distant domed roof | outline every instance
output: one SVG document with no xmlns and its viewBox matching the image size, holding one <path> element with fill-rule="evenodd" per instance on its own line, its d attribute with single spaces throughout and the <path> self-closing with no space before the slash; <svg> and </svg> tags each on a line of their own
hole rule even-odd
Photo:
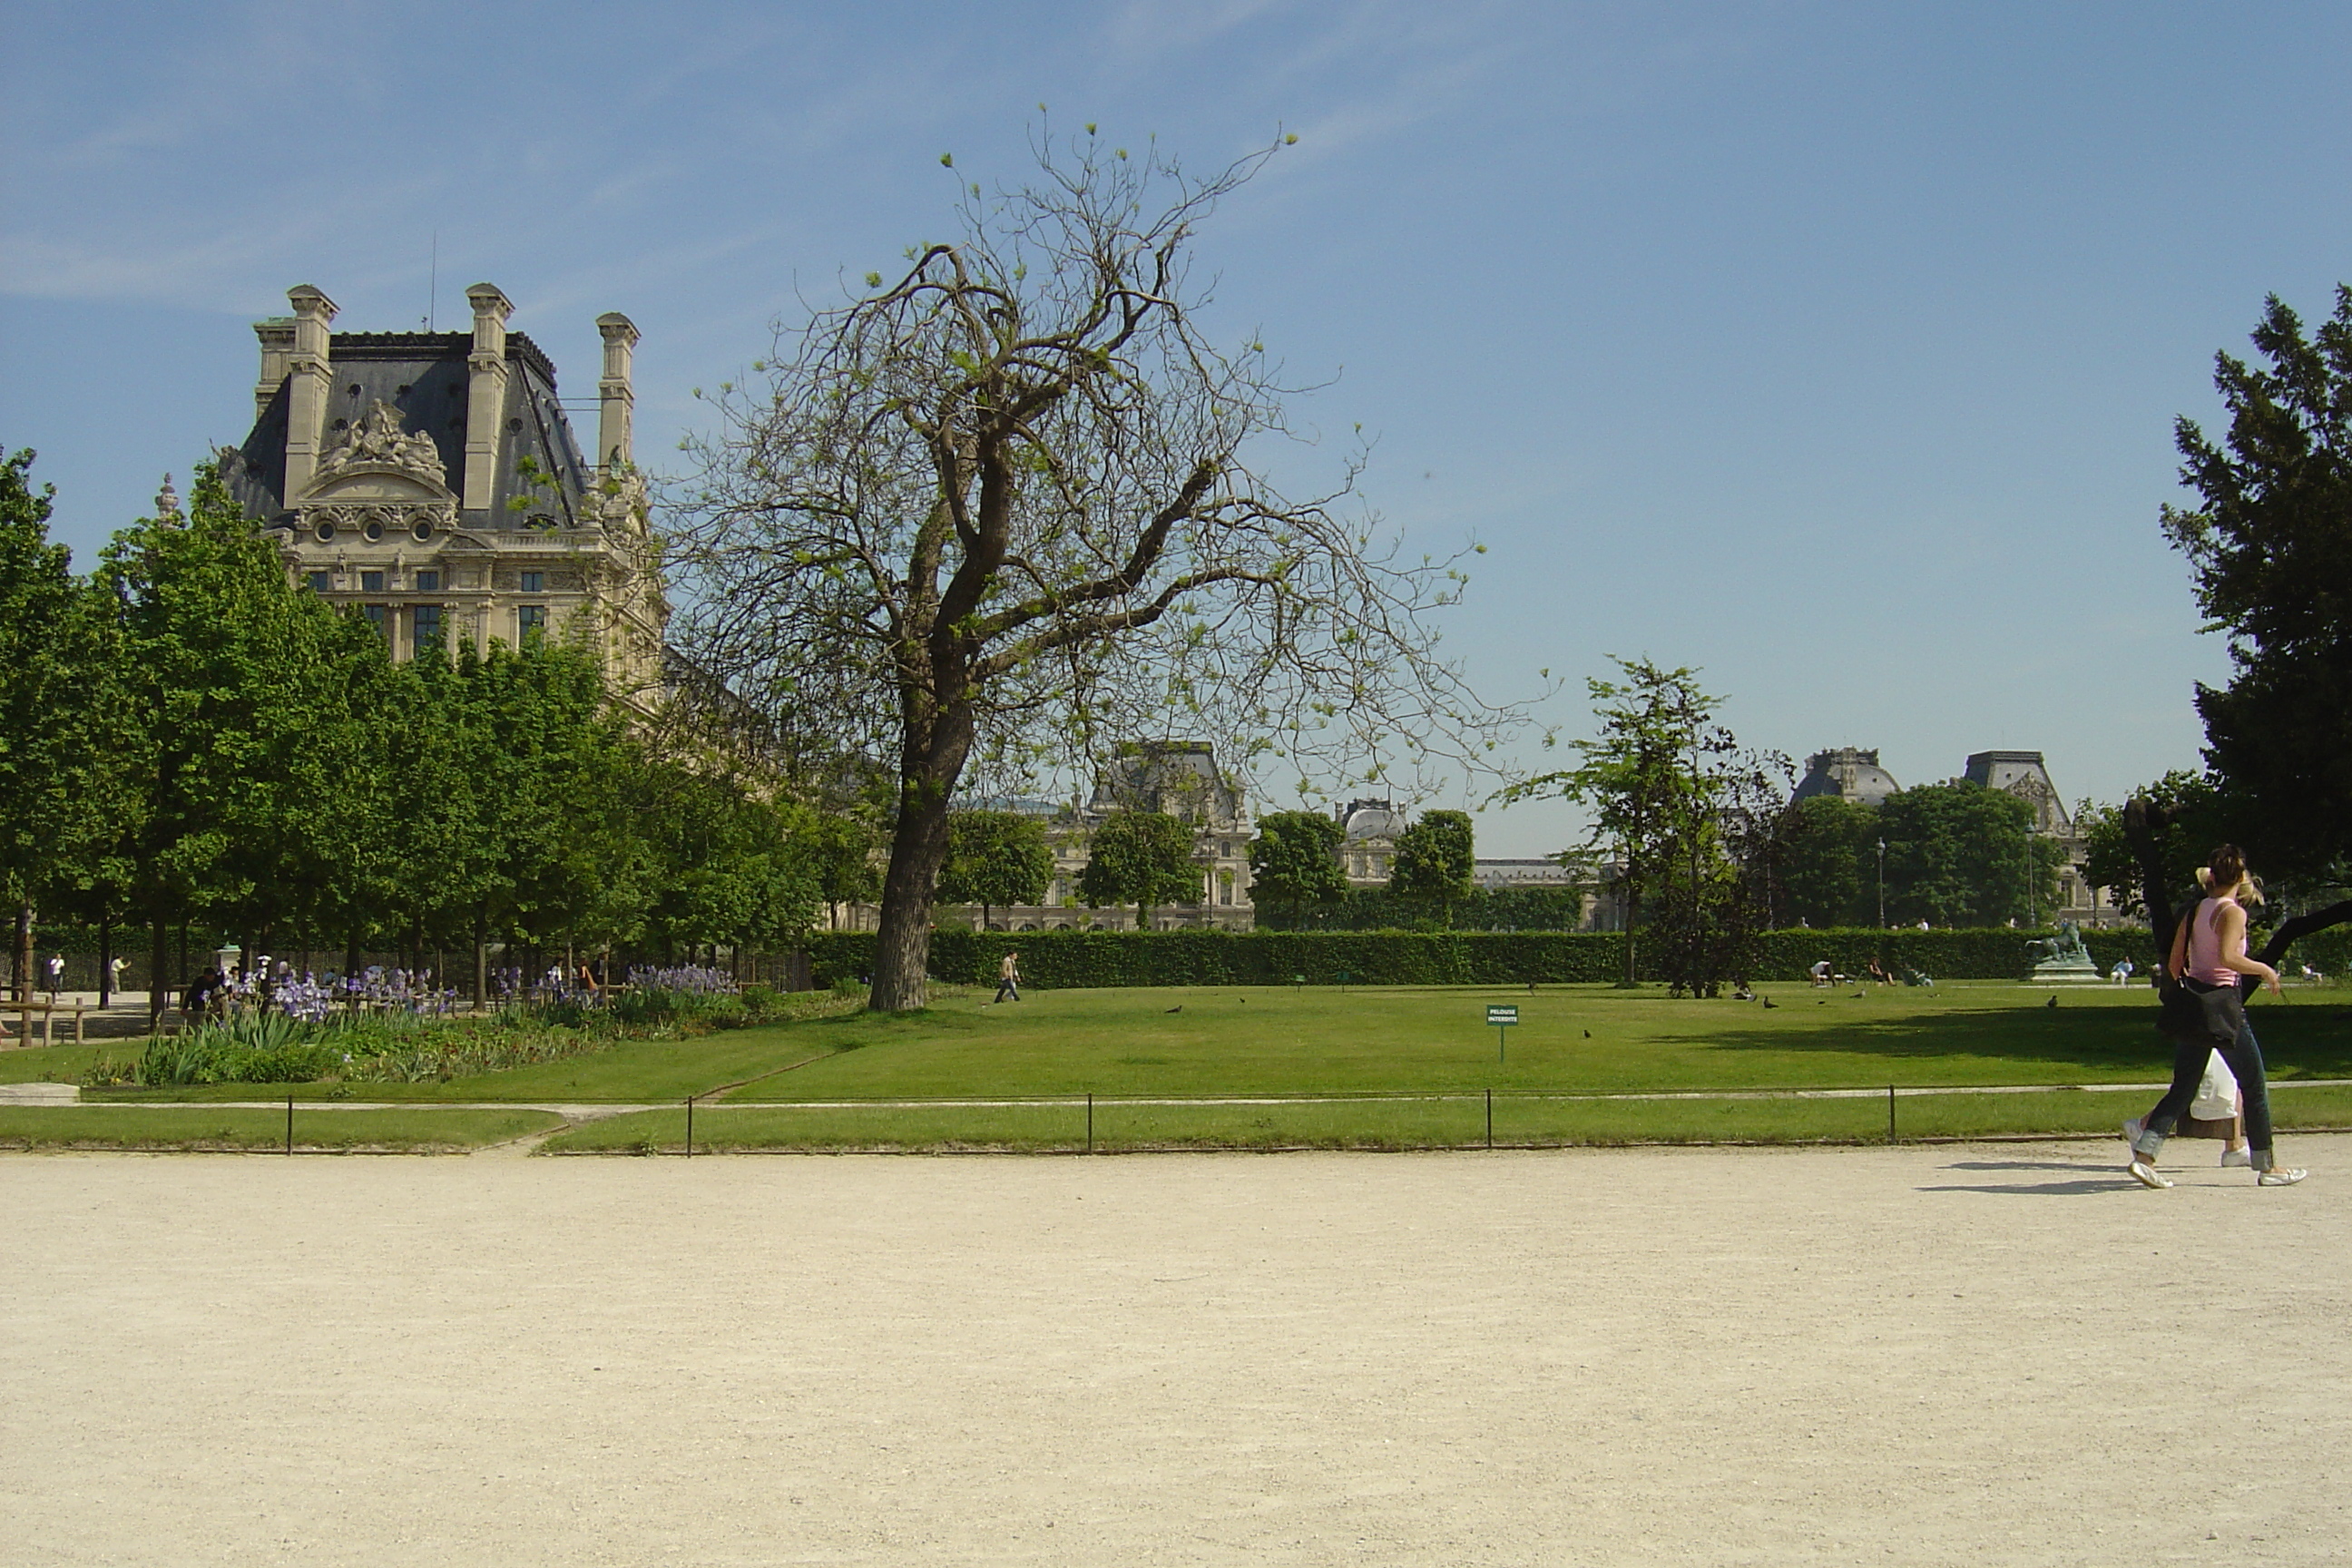
<svg viewBox="0 0 2352 1568">
<path fill-rule="evenodd" d="M 1817 752 L 1808 758 L 1806 774 L 1793 792 L 1792 800 L 1801 801 L 1821 795 L 1833 795 L 1855 804 L 1875 807 L 1901 788 L 1893 776 L 1879 766 L 1879 752 L 1874 749 L 1839 748 Z"/>
<path fill-rule="evenodd" d="M 1395 839 L 1407 826 L 1406 816 L 1389 800 L 1360 800 L 1349 803 L 1337 814 L 1347 840 L 1357 841 L 1378 838 Z"/>
</svg>

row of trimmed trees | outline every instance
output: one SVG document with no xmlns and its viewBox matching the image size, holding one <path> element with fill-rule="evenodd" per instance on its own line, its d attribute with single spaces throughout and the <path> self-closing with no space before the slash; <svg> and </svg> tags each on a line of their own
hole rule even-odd
<svg viewBox="0 0 2352 1568">
<path fill-rule="evenodd" d="M 434 952 L 460 954 L 478 995 L 492 942 L 573 954 L 625 944 L 656 952 L 774 948 L 808 927 L 826 901 L 871 897 L 876 832 L 854 818 L 779 800 L 703 755 L 688 762 L 651 748 L 609 704 L 592 653 L 554 640 L 428 650 L 397 665 L 370 625 L 297 588 L 207 465 L 198 468 L 184 510 L 166 488 L 154 514 L 117 533 L 85 576 L 47 533 L 51 492 L 33 486 L 28 451 L 0 465 L 0 897 L 14 918 L 14 980 L 28 984 L 37 925 L 47 921 L 148 952 L 150 976 L 173 976 L 174 940 L 234 933 L 257 949 L 341 967 L 363 950 L 396 950 L 422 968 Z"/>
</svg>

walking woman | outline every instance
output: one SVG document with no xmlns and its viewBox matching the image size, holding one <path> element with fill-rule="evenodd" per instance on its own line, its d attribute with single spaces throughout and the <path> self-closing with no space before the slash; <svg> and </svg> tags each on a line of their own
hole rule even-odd
<svg viewBox="0 0 2352 1568">
<path fill-rule="evenodd" d="M 2305 1170 L 2275 1165 L 2263 1061 L 2256 1037 L 2245 1016 L 2240 976 L 2256 976 L 2275 994 L 2281 994 L 2277 973 L 2246 953 L 2247 901 L 2261 902 L 2263 894 L 2245 868 L 2242 851 L 2226 844 L 2215 849 L 2198 877 L 2206 895 L 2176 931 L 2165 971 L 2185 992 L 2185 1026 L 2173 1030 L 2178 1044 L 2172 1085 L 2146 1120 L 2124 1124 L 2133 1152 L 2128 1173 L 2146 1186 L 2163 1189 L 2175 1184 L 2154 1168 L 2164 1142 L 2196 1098 L 2211 1052 L 2221 1053 L 2240 1085 L 2252 1163 L 2261 1186 L 2291 1185 L 2305 1179 Z"/>
</svg>

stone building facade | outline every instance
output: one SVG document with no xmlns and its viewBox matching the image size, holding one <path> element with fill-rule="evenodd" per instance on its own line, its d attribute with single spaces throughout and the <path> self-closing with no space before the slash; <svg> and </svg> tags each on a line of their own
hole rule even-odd
<svg viewBox="0 0 2352 1568">
<path fill-rule="evenodd" d="M 2049 773 L 2044 754 L 2039 751 L 2000 750 L 1970 753 L 1958 780 L 2011 794 L 2024 801 L 2033 811 L 2032 834 L 2057 842 L 2066 858 L 2058 874 L 2060 908 L 2042 912 L 2049 924 L 2065 919 L 2085 927 L 2116 925 L 2124 919 L 2105 891 L 2093 886 L 2086 873 L 2087 844 L 2076 828 Z M 1881 765 L 1875 749 L 1838 748 L 1816 752 L 1808 758 L 1806 775 L 1792 794 L 1796 801 L 1827 795 L 1874 808 L 1902 787 Z"/>
<path fill-rule="evenodd" d="M 644 487 L 633 465 L 633 354 L 640 334 L 625 316 L 609 312 L 596 321 L 604 341 L 595 460 L 583 457 L 558 395 L 554 366 L 527 336 L 507 326 L 513 304 L 487 282 L 469 289 L 470 332 L 334 332 L 335 302 L 308 284 L 289 291 L 292 315 L 255 324 L 261 352 L 254 426 L 243 445 L 223 454 L 224 477 L 250 516 L 277 543 L 292 579 L 334 604 L 355 606 L 404 660 L 428 642 L 518 645 L 533 635 L 580 637 L 599 651 L 617 700 L 642 710 L 656 700 L 663 681 L 663 632 L 667 615 Z"/>
<path fill-rule="evenodd" d="M 1023 799 L 974 800 L 972 809 L 1014 811 L 1042 818 L 1055 866 L 1043 904 L 999 907 L 985 911 L 992 929 L 1016 931 L 1074 929 L 1120 931 L 1136 929 L 1134 908 L 1089 908 L 1078 897 L 1077 879 L 1087 864 L 1089 836 L 1113 811 L 1154 810 L 1181 817 L 1193 826 L 1199 896 L 1192 901 L 1155 907 L 1150 910 L 1150 929 L 1250 930 L 1255 922 L 1247 848 L 1255 830 L 1244 791 L 1217 767 L 1211 744 L 1190 741 L 1135 744 L 1101 773 L 1087 799 L 1063 804 Z M 845 924 L 853 929 L 875 929 L 879 910 L 870 905 L 845 906 Z M 977 906 L 940 905 L 940 916 L 979 922 L 984 912 Z"/>
</svg>

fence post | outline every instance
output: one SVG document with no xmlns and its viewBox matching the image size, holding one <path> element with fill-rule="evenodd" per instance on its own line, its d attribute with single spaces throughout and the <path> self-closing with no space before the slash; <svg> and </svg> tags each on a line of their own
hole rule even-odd
<svg viewBox="0 0 2352 1568">
<path fill-rule="evenodd" d="M 1887 1110 L 1887 1141 L 1891 1146 L 1896 1142 L 1896 1121 L 1895 1085 L 1890 1084 L 1888 1089 Z"/>
<path fill-rule="evenodd" d="M 685 1100 L 686 1121 L 685 1157 L 691 1158 L 693 1152 L 693 1120 L 696 1096 L 689 1096 Z"/>
<path fill-rule="evenodd" d="M 1494 1147 L 1493 1111 L 1493 1092 L 1490 1087 L 1485 1091 L 1486 1099 L 1486 1147 L 1490 1152 Z"/>
<path fill-rule="evenodd" d="M 289 1158 L 293 1152 L 294 1096 L 289 1092 L 287 1101 L 287 1112 L 285 1134 L 285 1152 Z"/>
<path fill-rule="evenodd" d="M 1090 1154 L 1093 1151 L 1095 1140 L 1094 1124 L 1094 1096 L 1090 1090 L 1087 1094 L 1087 1120 L 1086 1152 Z"/>
</svg>

